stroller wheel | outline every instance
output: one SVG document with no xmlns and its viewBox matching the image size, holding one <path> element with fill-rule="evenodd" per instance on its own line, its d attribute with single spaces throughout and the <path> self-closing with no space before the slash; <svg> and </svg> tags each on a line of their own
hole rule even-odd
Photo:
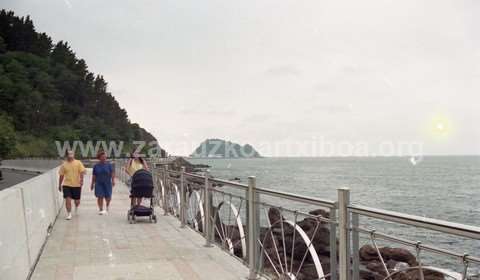
<svg viewBox="0 0 480 280">
<path fill-rule="evenodd" d="M 157 217 L 154 213 L 154 215 L 152 215 L 152 219 L 154 223 L 157 223 Z"/>
<path fill-rule="evenodd" d="M 132 213 L 131 218 L 130 224 L 131 222 L 131 224 L 135 224 L 136 222 L 135 214 L 134 216 Z"/>
<path fill-rule="evenodd" d="M 150 215 L 149 218 L 149 222 L 152 223 L 153 219 L 152 215 Z"/>
</svg>

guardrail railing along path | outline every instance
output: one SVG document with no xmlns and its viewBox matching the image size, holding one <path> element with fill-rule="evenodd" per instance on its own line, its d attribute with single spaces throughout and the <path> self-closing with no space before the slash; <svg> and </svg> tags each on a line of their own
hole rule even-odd
<svg viewBox="0 0 480 280">
<path fill-rule="evenodd" d="M 248 184 L 211 177 L 208 171 L 202 174 L 186 172 L 184 168 L 170 171 L 166 165 L 161 168 L 152 168 L 156 190 L 157 202 L 166 215 L 173 215 L 179 219 L 181 227 L 189 227 L 205 236 L 205 247 L 218 246 L 250 268 L 250 279 L 255 279 L 260 275 L 274 279 L 291 280 L 310 279 L 371 280 L 388 279 L 392 280 L 409 279 L 415 280 L 468 279 L 478 279 L 480 264 L 479 252 L 480 248 L 480 227 L 466 225 L 356 205 L 350 202 L 350 189 L 339 187 L 337 201 L 316 198 L 293 194 L 257 186 L 256 177 L 248 177 Z M 430 244 L 405 238 L 405 233 L 390 232 L 399 227 L 411 227 L 413 233 L 424 229 L 437 235 L 446 234 L 457 244 L 468 242 L 473 245 L 468 253 L 460 253 L 445 244 Z M 128 177 L 123 170 L 124 161 L 116 164 L 118 177 L 126 182 Z M 381 224 L 387 231 L 376 230 L 373 225 Z"/>
</svg>

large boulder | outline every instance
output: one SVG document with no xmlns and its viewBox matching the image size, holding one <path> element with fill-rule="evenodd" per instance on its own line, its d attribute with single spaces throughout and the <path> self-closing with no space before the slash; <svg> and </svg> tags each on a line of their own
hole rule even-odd
<svg viewBox="0 0 480 280">
<path fill-rule="evenodd" d="M 329 211 L 322 209 L 316 209 L 309 212 L 309 214 L 316 216 L 320 216 L 325 218 L 329 218 L 330 216 L 330 215 Z"/>
<path fill-rule="evenodd" d="M 406 263 L 410 266 L 415 266 L 418 264 L 415 257 L 412 253 L 407 250 L 402 248 L 397 248 L 383 247 L 378 249 L 380 253 L 385 262 L 392 260 L 398 262 L 402 262 Z M 361 261 L 380 261 L 378 254 L 374 247 L 370 245 L 366 245 L 360 248 L 359 255 Z"/>
<path fill-rule="evenodd" d="M 393 275 L 391 280 L 421 280 L 420 271 L 417 269 L 418 263 L 415 256 L 409 251 L 403 248 L 397 248 L 385 247 L 379 248 L 378 253 L 373 246 L 365 245 L 359 250 L 360 261 L 362 265 L 362 268 L 360 272 L 360 278 L 366 280 L 384 280 L 388 274 L 378 255 L 380 253 L 389 273 Z M 444 280 L 445 278 L 443 274 L 427 269 L 423 269 L 424 280 Z"/>
<path fill-rule="evenodd" d="M 268 213 L 268 220 L 269 218 L 270 225 L 276 225 L 279 221 L 283 221 L 285 220 L 281 213 L 281 211 L 277 208 L 270 207 Z"/>
</svg>

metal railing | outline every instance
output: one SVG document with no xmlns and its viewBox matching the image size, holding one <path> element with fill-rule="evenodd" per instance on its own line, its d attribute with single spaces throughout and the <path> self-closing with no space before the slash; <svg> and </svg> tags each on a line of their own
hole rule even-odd
<svg viewBox="0 0 480 280">
<path fill-rule="evenodd" d="M 480 238 L 480 228 L 454 223 L 350 204 L 350 189 L 338 189 L 338 201 L 326 200 L 257 187 L 255 177 L 248 177 L 248 184 L 211 177 L 209 173 L 200 174 L 171 170 L 166 166 L 152 169 L 159 205 L 166 215 L 174 215 L 179 219 L 181 228 L 187 226 L 200 233 L 205 237 L 205 247 L 217 245 L 249 267 L 250 272 L 249 279 L 256 279 L 260 275 L 275 279 L 339 279 L 344 280 L 373 279 L 387 279 L 394 280 L 407 277 L 409 279 L 442 279 L 449 277 L 464 280 L 479 270 L 469 273 L 473 265 L 480 265 L 480 259 L 474 256 L 409 240 L 393 234 L 383 233 L 372 228 L 370 221 L 374 220 L 429 230 L 479 242 Z M 437 267 L 427 264 L 427 259 L 423 258 L 424 253 L 432 253 L 445 258 L 450 257 L 461 264 L 462 271 L 456 274 L 451 267 Z M 395 244 L 402 247 L 396 248 L 380 247 L 382 242 L 388 245 Z M 391 257 L 395 252 L 405 259 L 401 261 Z M 120 174 L 121 179 L 126 181 L 128 177 Z M 377 269 L 371 270 L 372 263 L 377 265 Z M 117 172 L 124 173 L 121 168 L 117 166 Z M 403 247 L 409 247 L 414 253 Z"/>
<path fill-rule="evenodd" d="M 477 269 L 475 273 L 477 278 L 479 273 L 480 259 L 478 256 L 473 256 L 468 253 L 459 253 L 449 249 L 440 248 L 436 246 L 424 244 L 419 241 L 414 241 L 377 231 L 375 228 L 367 228 L 360 225 L 360 217 L 369 218 L 402 225 L 413 227 L 418 230 L 422 229 L 439 233 L 453 236 L 458 239 L 463 238 L 477 241 L 478 248 L 471 248 L 472 252 L 478 254 L 480 247 L 480 229 L 479 227 L 450 222 L 390 211 L 349 204 L 344 207 L 350 212 L 351 222 L 347 230 L 351 232 L 353 249 L 352 250 L 352 276 L 355 280 L 360 279 L 359 274 L 360 259 L 359 252 L 360 234 L 366 235 L 382 266 L 384 279 L 390 279 L 400 272 L 414 271 L 419 275 L 418 279 L 425 279 L 426 272 L 432 275 L 441 275 L 452 278 L 459 279 L 465 279 L 469 278 L 469 266 L 475 265 Z M 389 269 L 383 256 L 384 254 L 377 244 L 380 240 L 410 248 L 414 250 L 415 264 L 401 270 L 395 271 Z M 443 260 L 444 265 L 449 263 L 445 258 L 450 258 L 450 265 L 456 262 L 460 265 L 462 269 L 460 273 L 456 272 L 450 267 L 447 269 L 440 267 L 426 265 L 423 260 L 425 252 L 440 256 Z M 344 195 L 348 196 L 348 192 Z"/>
</svg>

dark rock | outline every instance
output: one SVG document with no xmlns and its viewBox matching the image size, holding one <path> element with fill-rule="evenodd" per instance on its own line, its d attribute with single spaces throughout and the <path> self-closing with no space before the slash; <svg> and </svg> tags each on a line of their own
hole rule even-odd
<svg viewBox="0 0 480 280">
<path fill-rule="evenodd" d="M 360 270 L 359 275 L 360 273 L 360 279 L 367 280 L 373 280 L 375 279 L 375 275 L 370 271 L 364 270 Z"/>
<path fill-rule="evenodd" d="M 444 280 L 445 278 L 445 276 L 441 273 L 427 269 L 423 269 L 424 279 L 427 280 Z M 420 270 L 410 270 L 406 272 L 406 274 L 409 280 L 419 280 L 421 279 Z"/>
<path fill-rule="evenodd" d="M 306 232 L 314 229 L 320 222 L 316 219 L 310 218 L 306 218 L 303 220 L 298 222 L 297 225 L 302 228 Z"/>
<path fill-rule="evenodd" d="M 362 246 L 359 251 L 359 256 L 361 261 L 379 261 L 378 255 L 377 252 L 373 246 L 369 245 L 364 245 L 366 246 Z"/>
<path fill-rule="evenodd" d="M 329 218 L 330 216 L 329 211 L 322 209 L 316 209 L 309 212 L 309 214 L 316 216 L 321 216 L 325 218 Z"/>
<path fill-rule="evenodd" d="M 418 266 L 418 263 L 415 256 L 407 250 L 402 248 L 381 247 L 379 251 L 385 263 L 390 274 L 394 273 L 391 280 L 420 280 L 419 269 L 409 269 Z M 369 245 L 366 245 L 361 248 L 359 252 L 361 263 L 367 269 L 362 269 L 360 272 L 360 278 L 367 280 L 384 280 L 387 275 L 384 265 L 382 264 L 375 248 Z M 424 280 L 444 280 L 444 275 L 435 271 L 424 269 Z M 401 266 L 404 271 L 396 271 Z"/>
<path fill-rule="evenodd" d="M 407 250 L 402 248 L 394 248 L 384 247 L 379 249 L 381 253 L 383 258 L 387 260 L 394 260 L 398 262 L 403 262 L 407 263 L 411 266 L 415 266 L 418 264 L 414 255 Z"/>
<path fill-rule="evenodd" d="M 369 262 L 366 266 L 367 269 L 377 274 L 383 275 L 386 276 L 387 274 L 383 265 L 380 261 L 371 261 L 373 262 Z"/>
<path fill-rule="evenodd" d="M 281 211 L 277 208 L 270 207 L 268 213 L 268 217 L 271 225 L 276 225 L 277 223 L 277 222 L 285 220 L 281 213 Z"/>
</svg>

